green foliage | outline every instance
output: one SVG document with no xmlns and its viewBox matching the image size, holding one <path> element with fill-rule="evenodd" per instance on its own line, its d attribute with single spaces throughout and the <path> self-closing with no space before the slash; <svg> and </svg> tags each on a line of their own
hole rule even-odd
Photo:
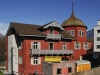
<svg viewBox="0 0 100 75">
<path fill-rule="evenodd" d="M 1 72 L 0 70 L 0 75 L 5 75 Z"/>
<path fill-rule="evenodd" d="M 5 51 L 6 53 L 6 45 L 5 36 L 1 34 L 0 35 L 0 66 L 1 64 L 1 63 L 5 62 L 6 58 Z"/>
</svg>

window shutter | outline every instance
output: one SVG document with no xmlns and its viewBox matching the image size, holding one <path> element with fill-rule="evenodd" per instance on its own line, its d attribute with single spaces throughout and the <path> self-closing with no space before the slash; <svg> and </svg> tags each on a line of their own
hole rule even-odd
<svg viewBox="0 0 100 75">
<path fill-rule="evenodd" d="M 31 49 L 33 49 L 33 42 L 31 42 Z"/>
<path fill-rule="evenodd" d="M 31 57 L 31 65 L 33 65 L 33 57 Z"/>
<path fill-rule="evenodd" d="M 41 48 L 41 44 L 42 43 L 38 42 L 38 47 L 39 51 Z"/>
<path fill-rule="evenodd" d="M 76 49 L 76 42 L 74 42 L 74 49 Z"/>
<path fill-rule="evenodd" d="M 38 64 L 41 64 L 41 57 L 38 57 Z"/>
</svg>

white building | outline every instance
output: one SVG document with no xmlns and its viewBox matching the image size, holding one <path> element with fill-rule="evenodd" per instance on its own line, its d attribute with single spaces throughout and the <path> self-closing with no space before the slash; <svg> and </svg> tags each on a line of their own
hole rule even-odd
<svg viewBox="0 0 100 75">
<path fill-rule="evenodd" d="M 97 21 L 97 26 L 94 27 L 94 49 L 93 50 L 94 54 L 94 58 L 98 58 L 100 54 L 100 20 Z"/>
</svg>

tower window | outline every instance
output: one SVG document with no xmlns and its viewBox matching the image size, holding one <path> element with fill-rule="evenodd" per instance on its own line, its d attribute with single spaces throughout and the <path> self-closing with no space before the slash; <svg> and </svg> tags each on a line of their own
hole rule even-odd
<svg viewBox="0 0 100 75">
<path fill-rule="evenodd" d="M 68 30 L 68 32 L 67 30 L 68 34 L 72 35 L 73 37 L 74 35 L 74 30 Z"/>
<path fill-rule="evenodd" d="M 79 36 L 84 36 L 84 31 L 80 30 L 79 31 Z"/>
</svg>

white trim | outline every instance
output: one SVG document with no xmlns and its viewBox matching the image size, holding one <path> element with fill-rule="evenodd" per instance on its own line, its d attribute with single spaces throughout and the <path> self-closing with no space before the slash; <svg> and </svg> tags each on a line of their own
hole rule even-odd
<svg viewBox="0 0 100 75">
<path fill-rule="evenodd" d="M 77 50 L 81 49 L 81 42 L 74 42 L 74 49 L 78 49 Z M 77 45 L 78 47 L 79 48 L 76 47 Z M 76 44 L 77 43 L 79 44 Z"/>
<path fill-rule="evenodd" d="M 79 36 L 81 37 L 84 37 L 84 31 L 83 30 L 79 30 Z M 83 36 L 82 36 L 82 32 L 83 32 Z M 80 34 L 81 31 L 81 36 Z"/>
<path fill-rule="evenodd" d="M 34 49 L 35 50 L 40 50 L 41 48 L 41 42 L 35 41 L 32 41 L 31 44 L 31 49 L 33 49 L 33 44 L 34 45 L 37 45 L 37 49 Z M 38 43 L 36 44 L 34 44 L 34 42 Z"/>
<path fill-rule="evenodd" d="M 47 28 L 46 29 L 50 26 L 54 27 L 58 27 L 62 30 L 64 30 L 57 22 L 53 22 L 49 24 L 43 27 L 43 28 Z"/>
<path fill-rule="evenodd" d="M 21 36 L 34 36 L 43 37 L 47 37 L 47 35 L 43 36 L 39 35 L 31 35 L 19 34 Z"/>
<path fill-rule="evenodd" d="M 88 42 L 84 42 L 83 44 L 83 48 L 84 50 L 88 50 L 90 48 L 90 44 Z M 87 47 L 87 48 L 86 49 L 86 47 Z"/>
<path fill-rule="evenodd" d="M 34 59 L 34 57 L 31 57 L 31 65 L 37 65 L 41 64 L 41 57 L 38 57 L 37 55 L 38 59 Z M 34 60 L 38 62 L 37 64 L 33 62 L 35 61 Z"/>
</svg>

